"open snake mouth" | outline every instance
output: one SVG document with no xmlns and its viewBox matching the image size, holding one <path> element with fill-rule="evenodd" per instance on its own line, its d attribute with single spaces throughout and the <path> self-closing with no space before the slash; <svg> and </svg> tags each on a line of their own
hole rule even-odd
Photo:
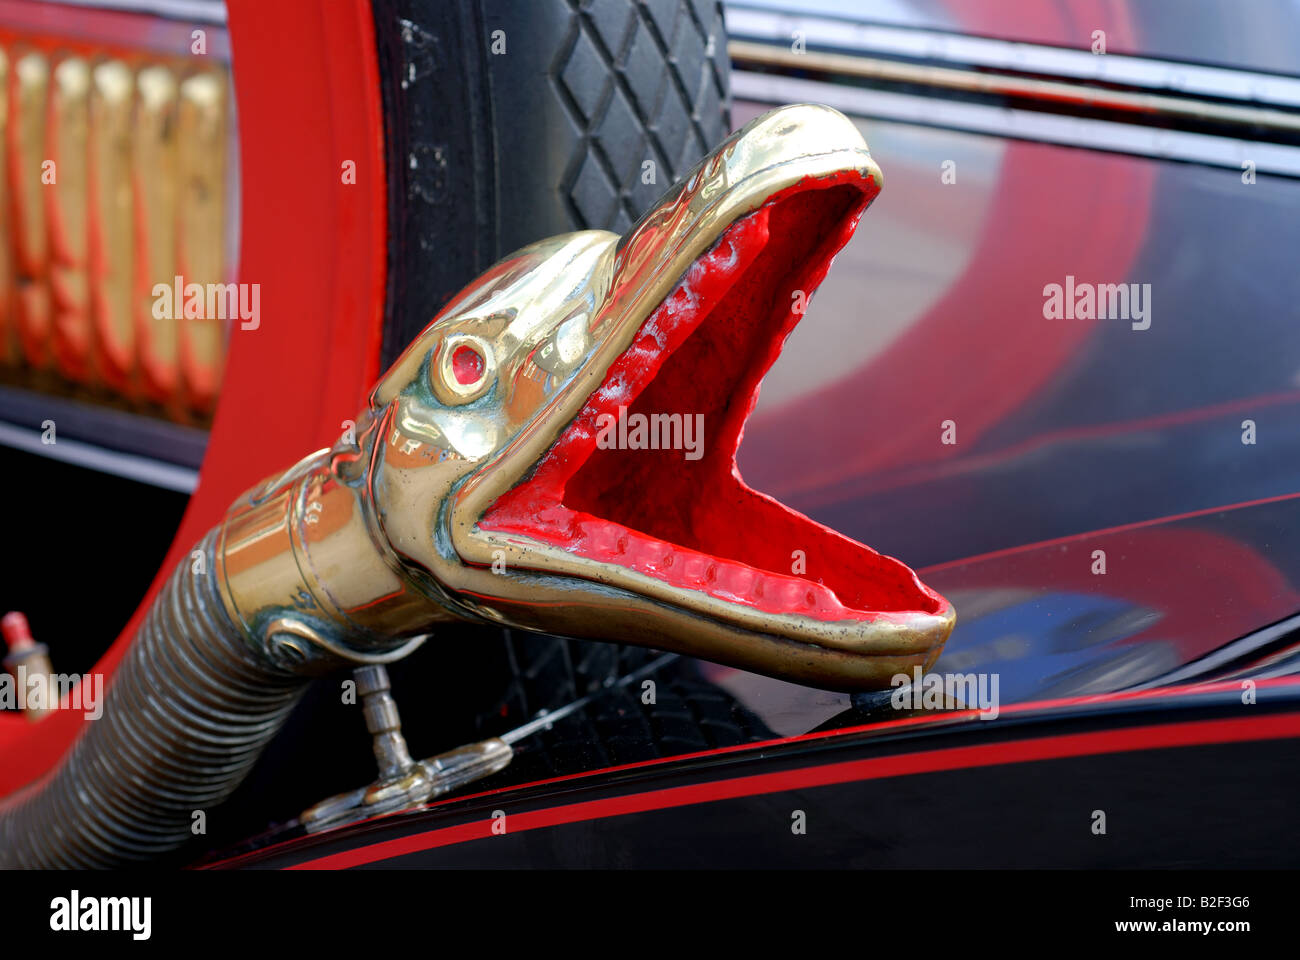
<svg viewBox="0 0 1300 960">
<path fill-rule="evenodd" d="M 734 458 L 763 377 L 803 314 L 803 307 L 879 186 L 852 170 L 835 176 L 803 179 L 730 224 L 706 253 L 696 259 L 607 369 L 602 382 L 528 475 L 490 505 L 478 522 L 479 530 L 549 547 L 583 561 L 585 577 L 612 583 L 611 571 L 634 574 L 709 602 L 710 611 L 744 608 L 780 621 L 869 624 L 883 620 L 947 635 L 952 617 L 948 602 L 925 586 L 907 566 L 837 533 L 743 484 Z M 854 418 L 854 411 L 828 410 L 826 416 Z M 771 631 L 789 636 L 803 632 L 785 628 Z"/>
</svg>

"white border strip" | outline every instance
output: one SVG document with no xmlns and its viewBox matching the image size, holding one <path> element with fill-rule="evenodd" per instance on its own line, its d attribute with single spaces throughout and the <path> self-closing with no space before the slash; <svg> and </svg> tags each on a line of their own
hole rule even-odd
<svg viewBox="0 0 1300 960">
<path fill-rule="evenodd" d="M 76 440 L 58 438 L 54 444 L 43 444 L 40 430 L 20 427 L 0 421 L 0 445 L 5 446 L 94 470 L 119 476 L 158 487 L 184 493 L 193 493 L 198 484 L 198 470 L 165 463 L 150 458 L 113 451 Z"/>
<path fill-rule="evenodd" d="M 951 128 L 969 132 L 1224 167 L 1241 171 L 1245 162 L 1253 162 L 1256 172 L 1300 177 L 1300 148 L 1204 134 L 1161 129 L 1137 125 L 892 92 L 770 74 L 732 71 L 732 97 L 768 103 L 819 102 L 851 115 Z"/>
<path fill-rule="evenodd" d="M 228 18 L 224 0 L 46 0 L 60 5 L 94 8 L 156 16 L 195 23 L 225 24 Z"/>
<path fill-rule="evenodd" d="M 726 24 L 729 36 L 791 46 L 793 34 L 801 34 L 806 45 L 829 47 L 866 54 L 894 56 L 948 62 L 1015 72 L 1051 75 L 1155 89 L 1185 95 L 1212 97 L 1294 108 L 1300 107 L 1300 78 L 1115 54 L 1095 55 L 1090 51 L 985 38 L 945 32 L 875 25 L 817 16 L 778 13 L 727 5 Z"/>
</svg>

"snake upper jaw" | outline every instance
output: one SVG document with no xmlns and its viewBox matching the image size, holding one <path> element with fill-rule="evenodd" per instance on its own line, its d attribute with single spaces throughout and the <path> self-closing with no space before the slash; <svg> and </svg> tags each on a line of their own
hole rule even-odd
<svg viewBox="0 0 1300 960">
<path fill-rule="evenodd" d="M 885 686 L 894 675 L 934 662 L 955 621 L 954 609 L 902 563 L 836 533 L 745 485 L 736 466 L 736 449 L 757 397 L 759 382 L 880 185 L 880 174 L 851 122 L 824 107 L 796 107 L 768 114 L 716 152 L 619 242 L 606 279 L 588 286 L 605 292 L 588 320 L 593 348 L 579 373 L 569 406 L 537 422 L 524 439 L 458 491 L 449 518 L 450 541 L 465 566 L 462 595 L 486 617 L 533 629 L 649 644 L 846 690 Z M 816 130 L 821 150 L 799 145 Z"/>
<path fill-rule="evenodd" d="M 398 555 L 446 603 L 468 615 L 527 629 L 656 646 L 827 687 L 854 689 L 888 686 L 891 676 L 934 661 L 954 624 L 953 608 L 903 564 L 828 529 L 743 484 L 734 458 L 761 379 L 865 209 L 881 188 L 881 175 L 853 123 L 827 107 L 800 105 L 770 112 L 727 139 L 623 237 L 591 230 L 535 244 L 498 265 L 458 297 L 409 349 L 375 390 L 374 491 L 379 525 Z"/>
</svg>

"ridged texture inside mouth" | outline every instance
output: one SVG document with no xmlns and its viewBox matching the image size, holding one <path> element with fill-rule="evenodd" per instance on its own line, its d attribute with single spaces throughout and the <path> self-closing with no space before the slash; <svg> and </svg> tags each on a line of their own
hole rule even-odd
<svg viewBox="0 0 1300 960">
<path fill-rule="evenodd" d="M 823 279 L 836 252 L 848 241 L 870 196 L 851 174 L 836 179 L 801 182 L 733 224 L 708 253 L 696 260 L 662 304 L 645 320 L 629 348 L 615 360 L 584 408 L 526 479 L 497 500 L 479 521 L 480 530 L 523 535 L 593 561 L 623 567 L 677 586 L 771 613 L 801 615 L 823 621 L 895 619 L 901 614 L 936 613 L 946 605 L 904 564 L 853 541 L 743 485 L 734 458 L 762 378 L 803 313 L 799 307 Z M 633 449 L 639 423 L 645 440 L 672 438 L 668 449 Z M 854 412 L 827 410 L 827 417 L 852 417 Z"/>
</svg>

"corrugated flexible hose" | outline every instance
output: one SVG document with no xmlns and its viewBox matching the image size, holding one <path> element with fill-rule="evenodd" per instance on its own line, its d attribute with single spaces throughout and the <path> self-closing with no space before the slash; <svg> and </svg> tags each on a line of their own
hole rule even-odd
<svg viewBox="0 0 1300 960">
<path fill-rule="evenodd" d="M 217 576 L 193 574 L 189 563 L 180 564 L 168 580 L 106 690 L 103 714 L 90 722 L 53 774 L 0 805 L 0 868 L 103 868 L 151 861 L 190 840 L 196 813 L 210 811 L 240 784 L 269 740 L 278 732 L 310 680 L 278 666 L 248 643 L 228 616 L 216 589 Z M 207 570 L 213 570 L 213 533 L 201 543 Z"/>
</svg>

